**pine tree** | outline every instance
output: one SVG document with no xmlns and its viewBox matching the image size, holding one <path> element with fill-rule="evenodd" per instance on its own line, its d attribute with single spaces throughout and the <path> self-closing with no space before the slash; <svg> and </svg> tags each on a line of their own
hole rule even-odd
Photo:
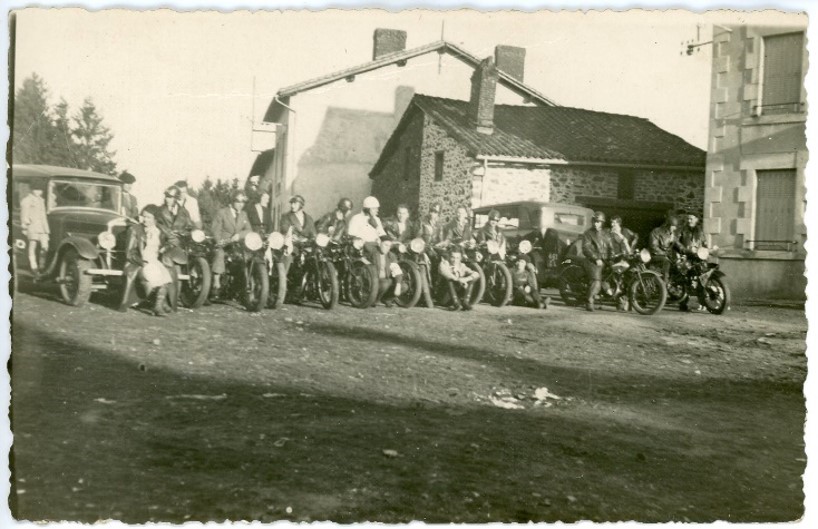
<svg viewBox="0 0 818 529">
<path fill-rule="evenodd" d="M 196 190 L 191 189 L 191 194 L 197 198 L 202 219 L 203 226 L 209 227 L 218 209 L 227 206 L 230 202 L 232 196 L 238 189 L 238 179 L 233 179 L 232 182 L 219 179 L 213 180 L 208 175 L 202 185 Z"/>
<path fill-rule="evenodd" d="M 54 109 L 54 127 L 55 131 L 54 152 L 54 164 L 66 167 L 79 167 L 76 157 L 75 144 L 72 133 L 70 120 L 68 116 L 69 108 L 65 99 L 61 99 Z"/>
<path fill-rule="evenodd" d="M 81 108 L 73 117 L 74 126 L 71 132 L 75 140 L 74 152 L 78 168 L 112 175 L 116 174 L 116 164 L 113 160 L 114 152 L 109 150 L 109 145 L 113 137 L 109 129 L 103 123 L 103 118 L 99 115 L 91 98 L 86 98 Z"/>
<path fill-rule="evenodd" d="M 15 163 L 46 164 L 54 163 L 53 145 L 56 135 L 55 129 L 48 106 L 48 90 L 44 82 L 35 72 L 31 77 L 24 80 L 23 85 L 17 92 L 14 98 L 12 158 Z"/>
</svg>

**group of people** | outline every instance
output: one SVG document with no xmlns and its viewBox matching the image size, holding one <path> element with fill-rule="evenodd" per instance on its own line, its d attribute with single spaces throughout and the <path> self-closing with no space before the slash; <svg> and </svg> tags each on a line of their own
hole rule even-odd
<svg viewBox="0 0 818 529">
<path fill-rule="evenodd" d="M 595 299 L 602 289 L 602 275 L 606 262 L 620 259 L 634 251 L 639 238 L 636 234 L 622 225 L 622 218 L 618 216 L 611 217 L 609 227 L 605 227 L 605 213 L 598 211 L 592 216 L 592 226 L 577 240 L 576 247 L 582 249 L 574 253 L 581 253 L 589 284 L 586 302 L 586 310 L 593 312 L 595 308 Z M 651 260 L 661 271 L 663 278 L 667 283 L 674 256 L 681 253 L 695 253 L 701 247 L 707 247 L 707 242 L 697 213 L 677 210 L 668 212 L 664 223 L 651 231 L 648 243 Z M 628 310 L 627 301 L 624 296 L 619 299 L 620 310 Z M 684 312 L 689 309 L 685 300 L 680 307 Z M 684 218 L 684 226 L 679 227 Z"/>
</svg>

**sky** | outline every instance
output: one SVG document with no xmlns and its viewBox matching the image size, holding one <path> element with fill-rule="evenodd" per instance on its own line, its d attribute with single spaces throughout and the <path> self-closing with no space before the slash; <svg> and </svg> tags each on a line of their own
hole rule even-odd
<svg viewBox="0 0 818 529">
<path fill-rule="evenodd" d="M 74 110 L 90 96 L 115 136 L 112 145 L 119 167 L 137 175 L 134 191 L 141 204 L 158 200 L 163 187 L 183 178 L 195 187 L 207 177 L 244 180 L 255 157 L 250 146 L 252 122 L 261 121 L 272 96 L 282 87 L 371 60 L 373 30 L 379 26 L 407 30 L 407 49 L 445 38 L 482 57 L 491 55 L 497 43 L 527 48 L 525 81 L 560 105 L 642 116 L 700 148 L 706 148 L 710 81 L 710 45 L 690 57 L 682 53 L 685 41 L 708 41 L 715 18 L 688 13 L 541 13 L 413 10 L 403 12 L 335 10 L 319 12 L 197 12 L 59 9 L 26 9 L 18 12 L 14 88 L 35 72 L 46 81 L 53 103 L 63 96 Z M 410 62 L 411 69 L 382 69 L 347 86 L 343 81 L 322 90 L 323 100 L 299 109 L 299 139 L 305 149 L 316 133 L 327 104 L 391 112 L 395 83 L 417 81 L 417 69 L 437 70 L 436 55 Z M 468 79 L 448 58 L 440 82 L 431 74 L 422 74 L 429 91 L 437 91 L 435 84 L 448 86 L 446 72 Z M 737 22 L 737 16 L 716 17 Z"/>
</svg>

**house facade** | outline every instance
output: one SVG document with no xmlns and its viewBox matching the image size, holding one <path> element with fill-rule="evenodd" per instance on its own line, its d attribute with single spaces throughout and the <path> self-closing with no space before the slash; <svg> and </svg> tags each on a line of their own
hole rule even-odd
<svg viewBox="0 0 818 529">
<path fill-rule="evenodd" d="M 719 246 L 720 265 L 728 275 L 737 298 L 805 298 L 806 279 L 804 275 L 806 228 L 804 221 L 805 201 L 806 133 L 806 95 L 803 81 L 807 66 L 805 22 L 799 27 L 730 26 L 714 28 L 709 138 L 704 209 L 704 226 L 713 244 Z"/>
<path fill-rule="evenodd" d="M 622 216 L 626 224 L 646 238 L 650 230 L 663 221 L 669 209 L 686 209 L 701 213 L 704 200 L 705 152 L 643 119 L 566 107 L 494 105 L 492 60 L 474 73 L 471 101 L 464 101 L 416 95 L 371 172 L 373 194 L 379 198 L 384 214 L 390 214 L 399 203 L 405 203 L 423 216 L 432 203 L 441 203 L 444 216 L 451 216 L 458 206 L 477 207 L 514 201 L 533 200 L 582 205 Z"/>
</svg>

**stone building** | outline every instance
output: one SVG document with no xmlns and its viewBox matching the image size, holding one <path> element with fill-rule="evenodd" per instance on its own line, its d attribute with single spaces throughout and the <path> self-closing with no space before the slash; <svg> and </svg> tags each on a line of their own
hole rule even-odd
<svg viewBox="0 0 818 529">
<path fill-rule="evenodd" d="M 718 26 L 714 27 L 709 138 L 704 226 L 713 243 L 720 247 L 720 264 L 730 278 L 736 297 L 805 299 L 806 279 L 804 275 L 806 228 L 804 223 L 806 148 L 806 95 L 803 80 L 807 68 L 806 39 L 806 16 L 800 27 Z"/>
<path fill-rule="evenodd" d="M 663 219 L 670 208 L 681 208 L 701 212 L 704 201 L 705 152 L 641 118 L 558 106 L 523 106 L 494 104 L 497 69 L 490 57 L 474 72 L 470 102 L 416 94 L 370 173 L 373 194 L 380 199 L 384 214 L 390 214 L 398 203 L 406 203 L 422 215 L 434 201 L 442 204 L 444 216 L 452 215 L 457 206 L 477 207 L 513 201 L 531 200 L 577 204 L 623 216 L 627 225 L 644 236 Z"/>
</svg>

